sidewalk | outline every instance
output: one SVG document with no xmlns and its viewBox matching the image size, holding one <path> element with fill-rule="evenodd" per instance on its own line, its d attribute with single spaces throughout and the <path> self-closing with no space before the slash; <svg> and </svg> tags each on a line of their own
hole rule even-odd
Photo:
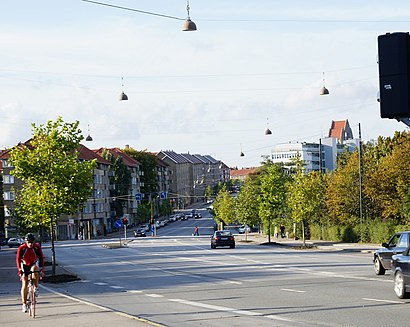
<svg viewBox="0 0 410 327">
<path fill-rule="evenodd" d="M 375 251 L 381 247 L 381 244 L 355 243 L 336 242 L 317 240 L 306 240 L 305 242 L 307 249 L 321 251 L 337 251 L 354 252 L 371 253 Z M 251 233 L 246 236 L 242 234 L 235 236 L 237 242 L 242 243 L 247 242 L 259 244 L 266 244 L 268 246 L 284 246 L 297 249 L 301 249 L 303 245 L 303 241 L 299 239 L 300 240 L 295 240 L 291 238 L 280 238 L 271 237 L 270 240 L 271 244 L 268 245 L 268 236 L 266 235 L 255 233 Z"/>
<path fill-rule="evenodd" d="M 40 294 L 37 309 L 36 317 L 34 320 L 27 314 L 21 312 L 20 283 L 16 272 L 15 263 L 15 259 L 16 249 L 9 249 L 3 247 L 0 251 L 0 325 L 9 327 L 22 326 L 28 323 L 34 327 L 43 327 L 48 325 L 53 326 L 57 324 L 60 327 L 86 327 L 91 326 L 106 327 L 119 326 L 123 327 L 140 326 L 163 326 L 143 319 L 89 303 L 80 300 L 64 294 L 59 293 L 53 290 L 49 283 L 40 283 Z M 61 267 L 57 267 L 57 273 L 65 273 Z"/>
</svg>

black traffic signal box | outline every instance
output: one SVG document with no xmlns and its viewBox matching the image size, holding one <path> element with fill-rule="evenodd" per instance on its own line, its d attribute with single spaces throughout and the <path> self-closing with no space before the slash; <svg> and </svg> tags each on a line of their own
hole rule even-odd
<svg viewBox="0 0 410 327">
<path fill-rule="evenodd" d="M 392 119 L 401 118 L 406 118 L 410 117 L 410 94 L 409 90 L 410 86 L 410 37 L 408 32 L 396 32 L 378 36 L 378 53 L 379 75 L 380 99 L 380 110 L 381 118 L 388 118 Z"/>
</svg>

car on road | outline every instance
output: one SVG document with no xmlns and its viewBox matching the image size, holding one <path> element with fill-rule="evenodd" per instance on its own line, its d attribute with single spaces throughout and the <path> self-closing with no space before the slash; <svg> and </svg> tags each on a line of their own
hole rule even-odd
<svg viewBox="0 0 410 327">
<path fill-rule="evenodd" d="M 137 237 L 146 237 L 146 233 L 145 229 L 141 228 L 138 228 L 138 229 L 134 231 L 134 236 Z"/>
<path fill-rule="evenodd" d="M 240 234 L 242 234 L 251 232 L 251 228 L 247 225 L 241 225 L 240 227 L 239 225 L 238 232 Z"/>
<path fill-rule="evenodd" d="M 218 230 L 216 231 L 215 231 L 211 239 L 211 248 L 214 249 L 217 247 L 222 246 L 228 246 L 231 248 L 235 248 L 235 239 L 231 232 L 228 230 Z"/>
<path fill-rule="evenodd" d="M 171 215 L 169 218 L 169 222 L 173 222 L 177 221 L 177 216 L 175 215 Z"/>
<path fill-rule="evenodd" d="M 20 238 L 9 238 L 9 239 L 7 243 L 8 247 L 10 248 L 15 247 L 19 247 L 20 245 L 25 243 L 24 239 Z"/>
<path fill-rule="evenodd" d="M 197 219 L 203 218 L 202 217 L 201 213 L 197 212 L 194 214 L 194 218 Z"/>
<path fill-rule="evenodd" d="M 391 270 L 392 256 L 394 255 L 403 253 L 410 245 L 410 231 L 402 231 L 404 232 L 399 232 L 390 237 L 389 241 L 386 243 L 382 243 L 382 247 L 374 252 L 373 262 L 374 272 L 378 275 L 384 275 L 386 270 Z"/>
<path fill-rule="evenodd" d="M 408 298 L 410 293 L 410 248 L 407 248 L 403 253 L 394 255 L 392 257 L 391 268 L 393 273 L 394 283 L 394 290 L 397 296 L 402 299 L 404 298 Z"/>
<path fill-rule="evenodd" d="M 142 225 L 140 225 L 139 228 L 145 230 L 143 231 L 148 232 L 150 229 L 150 225 L 146 224 Z"/>
</svg>

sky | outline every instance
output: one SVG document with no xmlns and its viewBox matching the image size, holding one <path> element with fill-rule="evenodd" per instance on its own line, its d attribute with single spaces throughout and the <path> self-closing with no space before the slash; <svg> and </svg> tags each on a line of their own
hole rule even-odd
<svg viewBox="0 0 410 327">
<path fill-rule="evenodd" d="M 93 142 L 81 142 L 89 148 L 130 146 L 135 149 L 148 151 L 173 150 L 180 153 L 210 155 L 231 167 L 256 167 L 276 144 L 291 142 L 319 142 L 320 137 L 327 137 L 332 120 L 348 120 L 356 138 L 360 122 L 363 141 L 392 136 L 395 132 L 409 129 L 402 122 L 380 118 L 380 108 L 377 99 L 378 88 L 377 37 L 388 32 L 408 32 L 410 24 L 410 4 L 408 0 L 281 1 L 271 0 L 250 1 L 240 0 L 191 0 L 189 13 L 198 30 L 194 32 L 184 32 L 180 30 L 187 15 L 187 1 L 181 0 L 103 0 L 98 2 L 135 10 L 122 9 L 79 0 L 12 0 L 0 2 L 0 149 L 10 147 L 31 137 L 33 124 L 40 125 L 61 116 L 65 122 L 79 121 L 84 137 L 91 134 Z M 330 93 L 326 96 L 319 96 L 320 88 L 325 85 Z M 118 101 L 121 91 L 128 95 L 129 101 Z M 165 16 L 145 14 L 137 11 L 144 11 Z M 267 128 L 272 131 L 272 135 L 264 135 Z"/>
</svg>

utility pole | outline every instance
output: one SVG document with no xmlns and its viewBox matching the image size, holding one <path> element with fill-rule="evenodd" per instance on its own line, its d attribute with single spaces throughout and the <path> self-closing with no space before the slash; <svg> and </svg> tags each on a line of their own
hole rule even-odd
<svg viewBox="0 0 410 327">
<path fill-rule="evenodd" d="M 363 213 L 362 194 L 362 147 L 361 130 L 361 126 L 359 122 L 358 126 L 359 130 L 359 146 L 358 150 L 359 162 L 359 211 L 360 227 L 361 233 L 360 237 L 360 241 L 363 242 L 363 223 L 362 219 Z"/>
</svg>

